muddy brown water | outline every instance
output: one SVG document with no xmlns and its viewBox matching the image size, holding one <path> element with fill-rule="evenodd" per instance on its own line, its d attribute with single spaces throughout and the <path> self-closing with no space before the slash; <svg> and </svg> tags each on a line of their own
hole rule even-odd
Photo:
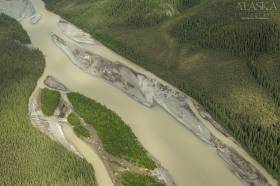
<svg viewBox="0 0 280 186">
<path fill-rule="evenodd" d="M 48 74 L 55 77 L 66 85 L 72 90 L 83 94 L 105 105 L 119 114 L 122 118 L 132 129 L 135 134 L 143 145 L 152 155 L 158 159 L 161 163 L 170 173 L 177 185 L 182 186 L 242 186 L 241 182 L 232 174 L 223 161 L 219 158 L 214 149 L 205 144 L 201 141 L 178 122 L 167 113 L 159 107 L 147 108 L 136 102 L 117 89 L 108 84 L 99 78 L 95 78 L 85 73 L 72 64 L 63 52 L 55 46 L 50 37 L 49 33 L 53 32 L 69 42 L 69 39 L 62 34 L 57 25 L 60 17 L 46 10 L 41 0 L 32 0 L 34 6 L 37 12 L 42 15 L 42 19 L 37 25 L 31 25 L 27 19 L 21 23 L 28 33 L 34 46 L 40 49 L 46 57 L 46 67 L 43 75 L 39 81 L 39 86 Z M 94 150 L 73 135 L 70 129 L 66 127 L 64 131 L 65 135 L 86 158 L 93 166 L 95 170 L 98 184 L 102 186 L 111 186 L 112 182 L 104 165 Z M 112 60 L 117 60 L 126 64 L 143 73 L 150 74 L 108 49 L 101 45 L 97 46 L 86 46 L 86 48 Z M 210 127 L 212 131 L 216 130 Z"/>
</svg>

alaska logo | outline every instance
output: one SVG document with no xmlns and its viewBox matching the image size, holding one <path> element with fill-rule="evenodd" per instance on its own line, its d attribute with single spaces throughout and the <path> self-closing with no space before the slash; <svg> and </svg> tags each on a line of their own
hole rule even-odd
<svg viewBox="0 0 280 186">
<path fill-rule="evenodd" d="M 237 8 L 242 19 L 268 19 L 270 18 L 277 13 L 279 13 L 278 9 L 278 5 L 273 1 L 245 1 L 241 2 L 238 2 L 237 4 Z"/>
</svg>

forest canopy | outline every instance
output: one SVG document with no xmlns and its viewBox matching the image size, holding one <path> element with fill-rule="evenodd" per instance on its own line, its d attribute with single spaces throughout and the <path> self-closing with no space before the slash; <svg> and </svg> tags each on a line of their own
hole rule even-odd
<svg viewBox="0 0 280 186">
<path fill-rule="evenodd" d="M 93 167 L 87 161 L 66 150 L 65 148 L 53 141 L 33 126 L 28 115 L 28 104 L 29 98 L 35 87 L 38 79 L 43 72 L 45 63 L 43 54 L 37 49 L 32 49 L 25 47 L 25 43 L 31 43 L 26 33 L 17 21 L 4 15 L 0 15 L 0 110 L 0 166 L 0 175 L 1 185 L 27 185 L 31 186 L 46 185 L 78 185 L 89 186 L 96 185 Z"/>
</svg>

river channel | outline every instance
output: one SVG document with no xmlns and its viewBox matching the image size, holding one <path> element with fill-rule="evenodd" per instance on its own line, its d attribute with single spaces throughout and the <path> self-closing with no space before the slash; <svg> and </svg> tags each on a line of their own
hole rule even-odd
<svg viewBox="0 0 280 186">
<path fill-rule="evenodd" d="M 119 90 L 110 85 L 101 79 L 93 77 L 85 73 L 74 65 L 71 62 L 63 52 L 56 47 L 51 39 L 50 34 L 52 32 L 67 41 L 72 42 L 67 37 L 63 35 L 57 24 L 60 19 L 60 17 L 46 10 L 44 4 L 41 0 L 32 0 L 33 5 L 38 13 L 42 15 L 41 20 L 36 24 L 30 24 L 29 19 L 25 19 L 22 24 L 30 37 L 33 45 L 41 50 L 45 56 L 46 60 L 46 67 L 43 75 L 39 81 L 39 86 L 48 74 L 53 76 L 63 83 L 68 86 L 70 90 L 78 92 L 99 102 L 118 113 L 122 118 L 132 129 L 135 134 L 143 145 L 170 173 L 177 185 L 182 186 L 241 186 L 242 184 L 238 178 L 234 176 L 222 159 L 217 154 L 215 149 L 204 143 L 200 140 L 165 111 L 159 107 L 147 108 L 135 101 Z M 98 183 L 102 186 L 110 186 L 112 183 L 104 165 L 95 153 L 93 149 L 89 149 L 76 138 L 71 140 L 77 145 L 82 144 L 82 146 L 76 148 L 80 151 L 84 150 L 88 153 L 82 153 L 87 159 L 91 161 L 95 170 Z M 130 64 L 137 72 L 148 73 L 143 70 L 102 45 L 86 46 L 86 48 L 113 61 L 120 61 L 121 63 Z M 71 137 L 70 134 L 65 136 Z"/>
</svg>

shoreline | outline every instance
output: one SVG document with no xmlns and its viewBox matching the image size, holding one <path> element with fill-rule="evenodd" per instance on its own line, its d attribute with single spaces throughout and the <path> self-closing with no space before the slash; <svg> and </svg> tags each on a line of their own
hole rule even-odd
<svg viewBox="0 0 280 186">
<path fill-rule="evenodd" d="M 195 104 L 199 107 L 204 108 L 194 100 L 169 84 L 167 85 L 158 80 L 159 78 L 155 79 L 138 72 L 122 63 L 118 62 L 113 62 L 97 54 L 95 54 L 80 46 L 65 41 L 53 33 L 50 33 L 54 43 L 68 56 L 72 63 L 85 72 L 93 76 L 103 79 L 113 86 L 119 89 L 136 101 L 149 108 L 156 104 L 160 106 L 193 133 L 201 140 L 211 146 L 216 147 L 217 154 L 227 165 L 233 174 L 239 178 L 245 185 L 270 185 L 264 175 L 268 176 L 268 174 L 263 174 L 263 169 L 259 170 L 260 166 L 257 164 L 257 168 L 251 164 L 254 161 L 249 161 L 244 156 L 244 154 L 240 154 L 235 148 L 243 148 L 238 144 L 237 144 L 233 137 L 229 135 L 225 129 L 212 118 L 210 114 L 205 111 L 203 112 L 198 111 L 199 115 L 203 115 L 207 117 L 209 123 L 226 138 L 230 138 L 237 145 L 233 147 L 223 143 L 205 126 L 205 122 L 200 120 L 193 112 L 194 107 L 190 109 L 190 103 Z M 77 42 L 77 40 L 81 42 L 85 39 L 78 40 L 76 35 L 71 35 L 71 28 L 75 33 L 80 30 L 67 21 L 58 21 L 59 27 L 66 36 Z M 80 35 L 88 37 L 87 33 L 78 35 Z M 246 165 L 239 166 L 242 161 Z M 193 118 L 191 123 L 189 122 L 189 118 Z M 248 156 L 252 159 L 252 157 L 246 154 Z"/>
<path fill-rule="evenodd" d="M 54 116 L 50 117 L 47 117 L 42 114 L 40 107 L 39 99 L 40 93 L 39 95 L 40 87 L 33 96 L 30 103 L 30 116 L 34 123 L 34 126 L 40 128 L 42 132 L 46 133 L 54 140 L 60 143 L 69 150 L 75 153 L 81 157 L 85 158 L 96 168 L 96 158 L 94 159 L 90 156 L 98 156 L 105 166 L 106 170 L 110 177 L 113 184 L 116 185 L 121 185 L 117 177 L 121 175 L 122 171 L 129 170 L 133 172 L 143 175 L 155 176 L 158 180 L 165 182 L 167 186 L 174 186 L 175 184 L 171 176 L 166 169 L 164 169 L 158 160 L 149 153 L 148 152 L 148 156 L 156 163 L 157 168 L 151 171 L 145 168 L 137 166 L 123 159 L 114 156 L 105 151 L 103 147 L 102 142 L 99 138 L 95 129 L 91 126 L 85 123 L 83 119 L 80 118 L 83 124 L 90 132 L 92 134 L 90 138 L 86 139 L 82 139 L 76 136 L 72 128 L 68 122 L 66 118 L 71 112 L 75 112 L 72 106 L 67 97 L 66 93 L 71 91 L 63 84 L 58 81 L 52 76 L 48 76 L 44 81 L 44 85 L 40 88 L 47 87 L 54 90 L 59 92 L 61 96 L 60 104 L 56 110 Z M 61 130 L 62 131 L 61 136 L 57 135 L 49 130 L 50 126 L 54 124 L 54 122 L 58 124 L 60 128 L 56 128 L 57 132 Z M 62 118 L 58 117 L 62 111 L 61 107 L 65 109 L 65 116 Z M 32 110 L 33 108 L 31 105 L 37 105 L 36 110 Z M 38 113 L 38 119 L 34 121 L 34 115 L 35 117 Z M 64 138 L 65 136 L 65 141 L 61 141 L 60 138 Z M 121 166 L 114 166 L 115 162 Z M 42 122 L 47 120 L 47 123 Z M 101 180 L 101 173 L 99 178 Z M 75 147 L 74 149 L 69 147 Z M 107 185 L 107 183 L 103 185 Z"/>
<path fill-rule="evenodd" d="M 162 83 L 161 80 L 160 82 Z M 133 66 L 133 65 L 132 64 L 132 66 Z M 151 74 L 151 73 L 150 72 L 150 74 Z M 168 83 L 168 85 L 169 85 L 169 84 Z M 210 115 L 210 117 L 211 117 L 211 116 Z M 210 123 L 211 123 L 211 122 L 210 121 Z"/>
<path fill-rule="evenodd" d="M 44 116 L 40 108 L 40 103 L 39 99 L 40 95 L 40 90 L 45 87 L 43 84 L 38 83 L 32 94 L 30 98 L 29 105 L 29 113 L 30 119 L 34 127 L 39 129 L 43 133 L 50 137 L 53 140 L 62 145 L 67 149 L 82 158 L 85 158 L 93 167 L 95 171 L 95 176 L 99 186 L 105 186 L 114 185 L 106 178 L 107 174 L 111 177 L 104 163 L 97 154 L 94 148 L 77 137 L 65 118 L 60 118 L 56 115 L 49 117 Z M 55 114 L 59 113 L 59 108 L 56 108 Z M 100 167 L 97 169 L 95 168 Z M 63 103 L 63 97 L 62 100 Z"/>
</svg>

